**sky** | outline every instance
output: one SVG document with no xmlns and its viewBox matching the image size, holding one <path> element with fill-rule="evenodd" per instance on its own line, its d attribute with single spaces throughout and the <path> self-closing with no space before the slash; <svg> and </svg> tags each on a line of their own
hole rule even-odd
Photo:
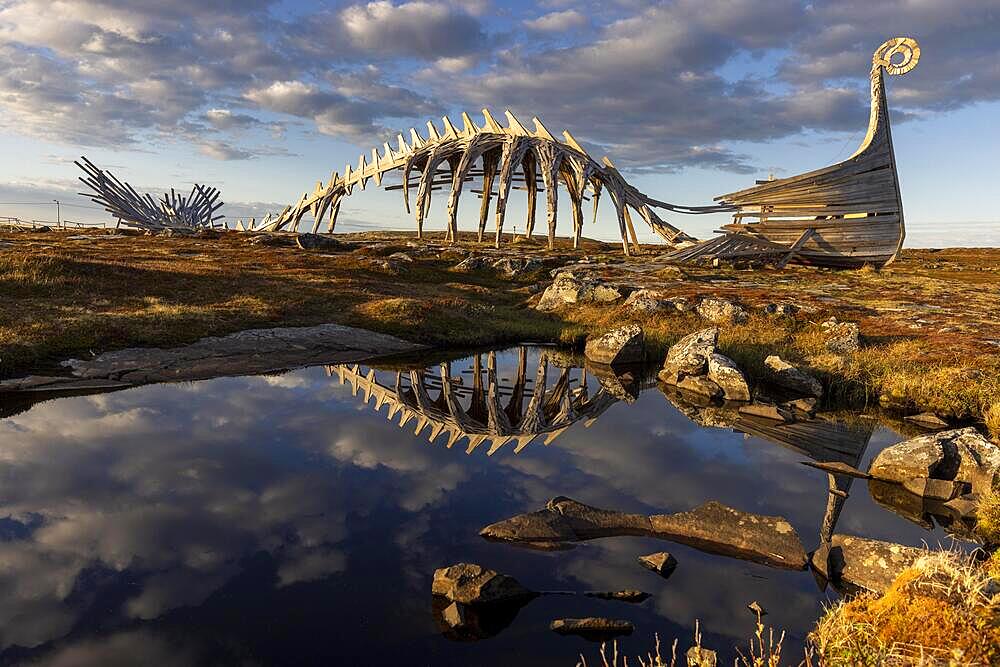
<svg viewBox="0 0 1000 667">
<path fill-rule="evenodd" d="M 568 128 L 596 159 L 607 154 L 635 186 L 654 198 L 687 205 L 708 205 L 714 196 L 746 187 L 756 178 L 791 175 L 848 158 L 864 136 L 868 112 L 867 79 L 872 51 L 887 38 L 905 34 L 917 38 L 923 51 L 917 69 L 886 81 L 910 246 L 1000 245 L 1000 213 L 992 204 L 1000 161 L 1000 0 L 846 0 L 835 2 L 712 0 L 649 2 L 641 0 L 537 0 L 529 2 L 425 0 L 358 3 L 250 0 L 0 0 L 0 215 L 54 221 L 58 198 L 62 217 L 87 222 L 109 218 L 80 195 L 74 161 L 82 154 L 145 192 L 204 183 L 220 188 L 230 218 L 276 212 L 398 132 L 466 110 L 474 117 L 487 106 L 499 117 L 507 107 L 525 122 L 537 115 L 555 135 Z M 415 229 L 399 195 L 368 189 L 344 201 L 339 229 Z M 666 220 L 703 238 L 726 218 L 665 215 Z M 586 223 L 585 235 L 614 240 L 618 228 L 607 205 L 596 223 Z M 430 213 L 427 229 L 445 228 L 440 200 Z M 516 197 L 507 225 L 523 221 L 524 204 Z M 477 206 L 467 206 L 459 227 L 471 230 Z"/>
</svg>

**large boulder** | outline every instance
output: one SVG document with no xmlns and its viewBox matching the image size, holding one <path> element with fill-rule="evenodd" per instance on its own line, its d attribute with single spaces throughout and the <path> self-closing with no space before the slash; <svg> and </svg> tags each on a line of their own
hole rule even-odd
<svg viewBox="0 0 1000 667">
<path fill-rule="evenodd" d="M 812 554 L 812 566 L 838 588 L 849 591 L 865 590 L 878 593 L 884 592 L 902 571 L 910 567 L 925 553 L 922 549 L 876 540 L 841 534 L 834 534 L 829 543 L 823 545 Z"/>
<path fill-rule="evenodd" d="M 588 339 L 585 348 L 585 357 L 594 362 L 608 365 L 643 361 L 644 356 L 644 336 L 642 328 L 635 324 L 630 324 L 608 332 L 596 338 Z"/>
<path fill-rule="evenodd" d="M 748 383 L 744 374 L 732 360 L 718 353 L 712 353 L 708 359 L 708 378 L 721 388 L 724 399 L 732 401 L 750 401 L 750 394 Z"/>
<path fill-rule="evenodd" d="M 746 322 L 748 318 L 748 313 L 743 307 L 729 300 L 715 297 L 709 297 L 702 300 L 696 308 L 696 312 L 703 318 L 717 325 L 734 324 L 740 324 Z"/>
<path fill-rule="evenodd" d="M 491 267 L 495 270 L 502 273 L 507 277 L 514 277 L 540 269 L 543 265 L 539 260 L 532 258 L 503 258 L 493 262 Z"/>
<path fill-rule="evenodd" d="M 743 512 L 711 500 L 687 512 L 664 515 L 654 515 L 649 517 L 654 536 L 690 545 L 701 550 L 790 569 L 805 569 L 807 562 L 806 553 L 795 530 L 787 520 L 781 517 L 760 515 Z"/>
<path fill-rule="evenodd" d="M 534 597 L 536 593 L 524 587 L 514 578 L 483 567 L 477 564 L 459 563 L 448 567 L 437 569 L 434 573 L 432 585 L 432 593 L 443 597 L 453 602 L 470 605 L 497 603 Z"/>
<path fill-rule="evenodd" d="M 768 378 L 770 382 L 782 388 L 792 392 L 818 398 L 822 396 L 823 390 L 821 383 L 815 378 L 809 375 L 775 355 L 770 355 L 765 360 L 765 366 L 768 372 Z"/>
<path fill-rule="evenodd" d="M 971 485 L 973 493 L 984 494 L 992 489 L 1000 474 L 1000 448 L 986 439 L 975 428 L 970 427 L 927 434 L 890 446 L 881 451 L 871 464 L 869 474 L 878 479 L 904 484 L 911 480 L 929 479 L 962 482 Z"/>
<path fill-rule="evenodd" d="M 343 247 L 339 241 L 331 236 L 311 233 L 301 233 L 296 236 L 295 243 L 300 249 L 311 250 L 337 250 Z"/>
<path fill-rule="evenodd" d="M 670 348 L 658 377 L 663 381 L 669 384 L 676 384 L 685 377 L 702 375 L 707 371 L 709 358 L 715 351 L 718 339 L 719 330 L 713 327 L 687 335 Z"/>
<path fill-rule="evenodd" d="M 842 355 L 850 354 L 858 351 L 860 347 L 860 329 L 857 323 L 851 322 L 839 322 L 834 316 L 821 325 L 824 333 L 824 345 L 831 352 Z"/>
</svg>

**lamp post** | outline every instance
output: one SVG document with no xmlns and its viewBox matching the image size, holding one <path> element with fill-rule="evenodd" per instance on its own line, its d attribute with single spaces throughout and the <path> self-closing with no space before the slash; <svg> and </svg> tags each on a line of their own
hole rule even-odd
<svg viewBox="0 0 1000 667">
<path fill-rule="evenodd" d="M 56 199 L 52 200 L 56 203 L 57 209 L 57 228 L 61 228 L 62 227 L 61 222 L 61 218 L 60 201 Z"/>
</svg>

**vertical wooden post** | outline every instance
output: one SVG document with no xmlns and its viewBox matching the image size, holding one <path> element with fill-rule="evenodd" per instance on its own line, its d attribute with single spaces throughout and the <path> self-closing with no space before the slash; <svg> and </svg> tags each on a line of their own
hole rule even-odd
<svg viewBox="0 0 1000 667">
<path fill-rule="evenodd" d="M 527 214 L 526 221 L 525 238 L 531 240 L 536 219 L 537 198 L 538 190 L 535 159 L 533 153 L 527 152 L 522 162 L 522 170 L 524 175 L 527 192 Z"/>
</svg>

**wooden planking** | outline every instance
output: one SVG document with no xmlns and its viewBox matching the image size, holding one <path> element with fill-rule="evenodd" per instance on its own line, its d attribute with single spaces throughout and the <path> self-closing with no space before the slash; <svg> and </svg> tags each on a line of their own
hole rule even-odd
<svg viewBox="0 0 1000 667">
<path fill-rule="evenodd" d="M 885 92 L 884 74 L 905 74 L 916 65 L 920 52 L 917 42 L 910 38 L 894 38 L 882 44 L 873 55 L 870 77 L 871 99 L 869 126 L 865 137 L 853 155 L 842 162 L 799 175 L 760 183 L 756 186 L 717 197 L 717 201 L 737 207 L 732 223 L 723 227 L 724 233 L 731 236 L 751 235 L 783 246 L 787 249 L 779 264 L 783 265 L 791 260 L 834 265 L 864 261 L 892 262 L 901 249 L 906 232 Z M 693 256 L 724 257 L 726 252 L 744 254 L 744 250 L 725 245 L 707 246 L 703 245 L 702 252 L 688 253 Z M 903 56 L 900 63 L 891 62 L 895 56 Z"/>
</svg>

